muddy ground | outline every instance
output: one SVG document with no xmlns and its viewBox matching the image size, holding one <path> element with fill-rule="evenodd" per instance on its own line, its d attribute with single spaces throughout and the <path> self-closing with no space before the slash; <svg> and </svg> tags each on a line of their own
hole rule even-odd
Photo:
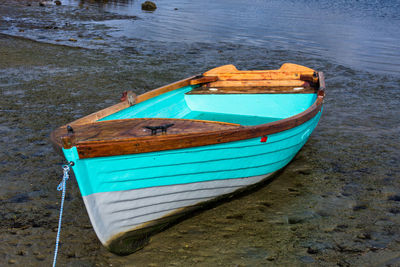
<svg viewBox="0 0 400 267">
<path fill-rule="evenodd" d="M 114 255 L 103 248 L 94 233 L 81 198 L 76 182 L 73 177 L 68 181 L 60 250 L 58 258 L 59 266 L 315 266 L 400 266 L 400 144 L 399 140 L 400 124 L 397 93 L 400 85 L 400 77 L 358 71 L 331 62 L 308 57 L 304 54 L 287 51 L 269 51 L 246 46 L 226 44 L 177 44 L 173 46 L 142 42 L 133 48 L 126 48 L 110 53 L 100 50 L 48 44 L 0 34 L 0 134 L 0 265 L 41 266 L 52 264 L 61 194 L 56 189 L 61 179 L 63 159 L 54 153 L 48 139 L 51 130 L 72 120 L 118 102 L 121 91 L 133 90 L 138 94 L 170 82 L 201 72 L 218 65 L 233 63 L 242 69 L 257 69 L 276 68 L 284 62 L 291 61 L 325 71 L 327 79 L 327 100 L 320 123 L 308 142 L 290 165 L 270 182 L 245 195 L 220 204 L 211 209 L 195 214 L 190 218 L 153 237 L 149 245 L 134 254 L 123 257 Z"/>
</svg>

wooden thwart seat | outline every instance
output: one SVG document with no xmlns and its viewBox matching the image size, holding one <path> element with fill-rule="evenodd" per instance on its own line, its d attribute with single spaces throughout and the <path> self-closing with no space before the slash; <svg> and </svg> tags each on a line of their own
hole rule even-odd
<svg viewBox="0 0 400 267">
<path fill-rule="evenodd" d="M 316 84 L 318 80 L 318 76 L 314 70 L 294 64 L 284 64 L 279 70 L 259 71 L 238 71 L 234 65 L 227 65 L 207 71 L 201 76 L 195 78 L 190 81 L 191 85 L 201 84 L 201 87 L 195 88 L 186 94 L 258 94 L 281 93 L 316 93 Z"/>
<path fill-rule="evenodd" d="M 268 87 L 264 86 L 232 87 L 216 87 L 202 86 L 192 90 L 185 94 L 282 94 L 291 93 L 289 94 L 298 93 L 316 93 L 318 90 L 314 88 L 309 86 L 302 87 L 304 86 L 295 87 L 291 86 L 284 86 Z"/>
</svg>

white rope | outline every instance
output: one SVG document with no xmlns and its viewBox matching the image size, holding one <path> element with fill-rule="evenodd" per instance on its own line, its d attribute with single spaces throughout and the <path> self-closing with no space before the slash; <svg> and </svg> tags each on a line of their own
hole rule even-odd
<svg viewBox="0 0 400 267">
<path fill-rule="evenodd" d="M 61 206 L 60 211 L 58 224 L 58 228 L 56 240 L 55 253 L 54 251 L 53 267 L 57 266 L 56 265 L 57 255 L 58 254 L 59 242 L 61 228 L 63 209 L 65 196 L 66 188 L 66 182 L 69 178 L 69 172 L 70 168 L 69 165 L 65 165 L 61 168 L 63 168 L 63 178 L 60 184 L 58 185 L 57 190 L 62 192 Z"/>
</svg>

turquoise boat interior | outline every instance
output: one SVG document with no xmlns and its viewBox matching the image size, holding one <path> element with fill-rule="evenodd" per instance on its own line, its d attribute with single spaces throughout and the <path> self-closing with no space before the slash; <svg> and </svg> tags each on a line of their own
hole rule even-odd
<svg viewBox="0 0 400 267">
<path fill-rule="evenodd" d="M 287 118 L 295 115 L 304 111 L 314 103 L 317 97 L 317 93 L 269 94 L 186 94 L 198 86 L 193 85 L 180 88 L 136 104 L 132 106 L 98 120 L 102 121 L 122 119 L 141 118 L 163 118 L 188 119 L 225 122 L 249 126 L 263 124 Z"/>
</svg>

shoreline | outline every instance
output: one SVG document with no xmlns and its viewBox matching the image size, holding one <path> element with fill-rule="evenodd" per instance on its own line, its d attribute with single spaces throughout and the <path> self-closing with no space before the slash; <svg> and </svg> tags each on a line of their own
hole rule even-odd
<svg viewBox="0 0 400 267">
<path fill-rule="evenodd" d="M 98 266 L 181 266 L 190 264 L 196 266 L 300 266 L 304 265 L 327 266 L 400 266 L 400 193 L 399 168 L 400 148 L 396 138 L 399 125 L 398 116 L 395 111 L 398 103 L 393 100 L 400 78 L 388 79 L 388 75 L 372 74 L 353 70 L 323 59 L 315 60 L 299 53 L 264 50 L 248 51 L 239 46 L 220 44 L 202 47 L 182 46 L 178 49 L 162 44 L 152 47 L 138 48 L 139 53 L 107 53 L 92 49 L 81 49 L 0 34 L 0 82 L 2 89 L 1 107 L 6 111 L 0 120 L 1 140 L 0 235 L 3 241 L 0 247 L 2 261 L 11 265 L 43 266 L 52 262 L 59 208 L 60 195 L 56 188 L 61 178 L 63 159 L 54 152 L 47 138 L 51 131 L 67 122 L 117 102 L 121 92 L 130 89 L 139 93 L 218 65 L 230 62 L 255 69 L 268 65 L 275 66 L 284 61 L 296 60 L 311 66 L 315 65 L 326 73 L 328 99 L 320 123 L 308 142 L 289 166 L 270 183 L 254 192 L 204 211 L 152 237 L 150 244 L 134 254 L 124 257 L 114 255 L 105 250 L 95 236 L 74 178 L 69 180 L 61 236 L 61 245 L 58 259 L 59 265 Z"/>
</svg>

